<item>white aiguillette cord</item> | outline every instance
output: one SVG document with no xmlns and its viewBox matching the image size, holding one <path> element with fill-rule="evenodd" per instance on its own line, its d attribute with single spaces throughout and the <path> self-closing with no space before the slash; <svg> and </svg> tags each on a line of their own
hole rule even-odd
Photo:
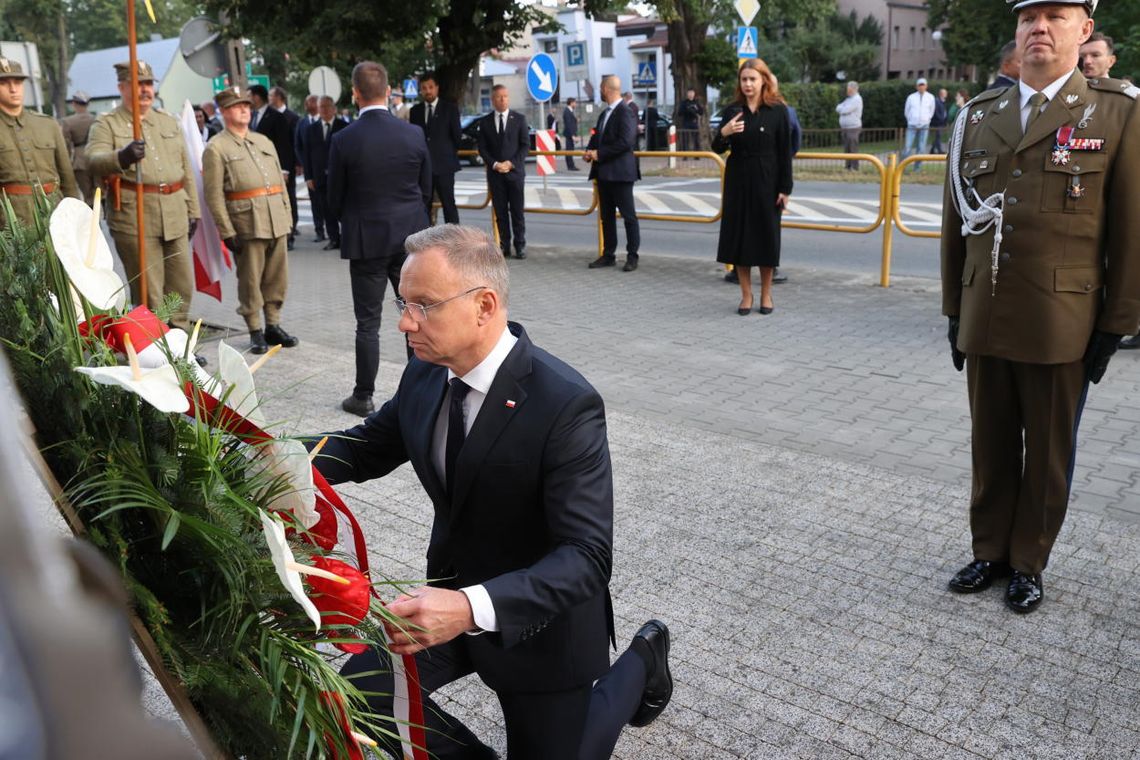
<svg viewBox="0 0 1140 760">
<path fill-rule="evenodd" d="M 995 295 L 999 265 L 999 252 L 1002 239 L 1002 225 L 1004 205 L 1004 191 L 993 194 L 983 199 L 972 185 L 968 188 L 977 204 L 976 208 L 970 206 L 970 202 L 960 176 L 960 158 L 968 108 L 963 108 L 955 122 L 948 153 L 950 164 L 949 169 L 952 188 L 952 199 L 955 209 L 963 221 L 961 229 L 962 235 L 979 235 L 985 232 L 990 226 L 994 226 L 994 239 L 991 254 L 991 295 Z"/>
</svg>

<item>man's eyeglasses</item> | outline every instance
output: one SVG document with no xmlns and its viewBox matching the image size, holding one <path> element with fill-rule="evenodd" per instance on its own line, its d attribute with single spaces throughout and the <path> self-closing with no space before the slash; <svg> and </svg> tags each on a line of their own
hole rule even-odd
<svg viewBox="0 0 1140 760">
<path fill-rule="evenodd" d="M 476 286 L 454 296 L 435 303 L 426 305 L 408 302 L 399 297 L 394 299 L 395 305 L 401 315 L 408 313 L 414 322 L 421 323 L 427 321 L 429 310 L 442 306 L 450 302 L 470 294 L 487 287 L 488 286 Z"/>
</svg>

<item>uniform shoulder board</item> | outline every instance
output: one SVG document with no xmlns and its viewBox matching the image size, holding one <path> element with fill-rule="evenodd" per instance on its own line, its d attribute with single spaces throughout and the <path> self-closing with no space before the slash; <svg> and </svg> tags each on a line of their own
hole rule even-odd
<svg viewBox="0 0 1140 760">
<path fill-rule="evenodd" d="M 1135 100 L 1140 96 L 1140 88 L 1133 84 L 1117 79 L 1107 78 L 1092 79 L 1088 80 L 1089 87 L 1099 91 L 1120 93 Z"/>
<path fill-rule="evenodd" d="M 982 92 L 969 101 L 964 108 L 977 104 L 987 102 L 996 98 L 1003 94 L 1005 90 L 998 88 L 994 88 Z"/>
</svg>

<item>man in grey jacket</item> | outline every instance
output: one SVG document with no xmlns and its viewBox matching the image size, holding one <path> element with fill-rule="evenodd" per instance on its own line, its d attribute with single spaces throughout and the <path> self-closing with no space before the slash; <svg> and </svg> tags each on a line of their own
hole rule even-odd
<svg viewBox="0 0 1140 760">
<path fill-rule="evenodd" d="M 858 83 L 854 81 L 848 81 L 846 89 L 846 98 L 836 107 L 844 152 L 850 154 L 859 152 L 859 140 L 862 123 L 863 104 Z M 850 171 L 857 171 L 859 162 L 855 160 L 847 160 L 845 168 Z"/>
</svg>

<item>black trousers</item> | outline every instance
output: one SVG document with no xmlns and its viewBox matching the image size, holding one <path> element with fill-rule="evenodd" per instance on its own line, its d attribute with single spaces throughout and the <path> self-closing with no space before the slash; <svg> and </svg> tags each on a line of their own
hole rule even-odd
<svg viewBox="0 0 1140 760">
<path fill-rule="evenodd" d="M 575 137 L 572 135 L 564 135 L 565 143 L 565 150 L 570 151 L 575 150 Z M 568 170 L 575 170 L 574 156 L 566 156 L 566 165 Z"/>
<path fill-rule="evenodd" d="M 317 182 L 315 190 L 310 192 L 310 199 L 312 204 L 315 229 L 319 235 L 327 229 L 327 235 L 331 243 L 340 244 L 340 228 L 338 220 L 328 215 L 327 182 Z"/>
<path fill-rule="evenodd" d="M 295 167 L 291 167 L 288 172 L 286 183 L 286 187 L 292 214 L 292 229 L 296 230 L 299 219 L 298 206 L 296 188 L 296 172 Z M 292 236 L 292 232 L 290 232 L 290 237 Z"/>
<path fill-rule="evenodd" d="M 354 312 L 356 320 L 355 342 L 356 376 L 353 395 L 359 398 L 370 398 L 374 393 L 379 361 L 379 330 L 384 299 L 387 283 L 391 282 L 394 292 L 399 292 L 400 272 L 405 257 L 402 253 L 398 255 L 371 259 L 350 259 L 350 278 Z"/>
<path fill-rule="evenodd" d="M 539 693 L 496 692 L 502 709 L 507 737 L 508 760 L 603 760 L 610 757 L 622 730 L 637 709 L 648 677 L 642 658 L 628 649 L 593 686 L 587 685 L 567 691 Z M 464 725 L 430 698 L 434 690 L 474 673 L 463 635 L 456 639 L 415 655 L 423 694 L 427 750 L 439 760 L 488 760 L 497 756 Z M 367 696 L 371 711 L 382 718 L 392 716 L 393 681 L 389 656 L 373 649 L 349 659 L 342 671 Z M 387 736 L 372 736 L 377 742 L 395 757 L 403 757 L 398 742 Z"/>
<path fill-rule="evenodd" d="M 526 244 L 524 209 L 524 178 L 496 172 L 488 172 L 488 180 L 500 241 L 500 247 L 505 252 L 510 250 L 512 238 L 516 251 L 523 249 Z"/>
<path fill-rule="evenodd" d="M 637 261 L 640 244 L 639 224 L 633 198 L 633 182 L 620 182 L 598 181 L 599 203 L 599 212 L 601 217 L 603 236 L 603 256 L 613 258 L 617 247 L 616 211 L 620 211 L 624 222 L 627 242 L 627 257 Z"/>
<path fill-rule="evenodd" d="M 454 173 L 432 174 L 433 196 L 439 199 L 446 223 L 459 224 L 459 217 L 454 192 L 455 177 Z M 435 215 L 429 203 L 429 214 L 434 223 Z"/>
</svg>

